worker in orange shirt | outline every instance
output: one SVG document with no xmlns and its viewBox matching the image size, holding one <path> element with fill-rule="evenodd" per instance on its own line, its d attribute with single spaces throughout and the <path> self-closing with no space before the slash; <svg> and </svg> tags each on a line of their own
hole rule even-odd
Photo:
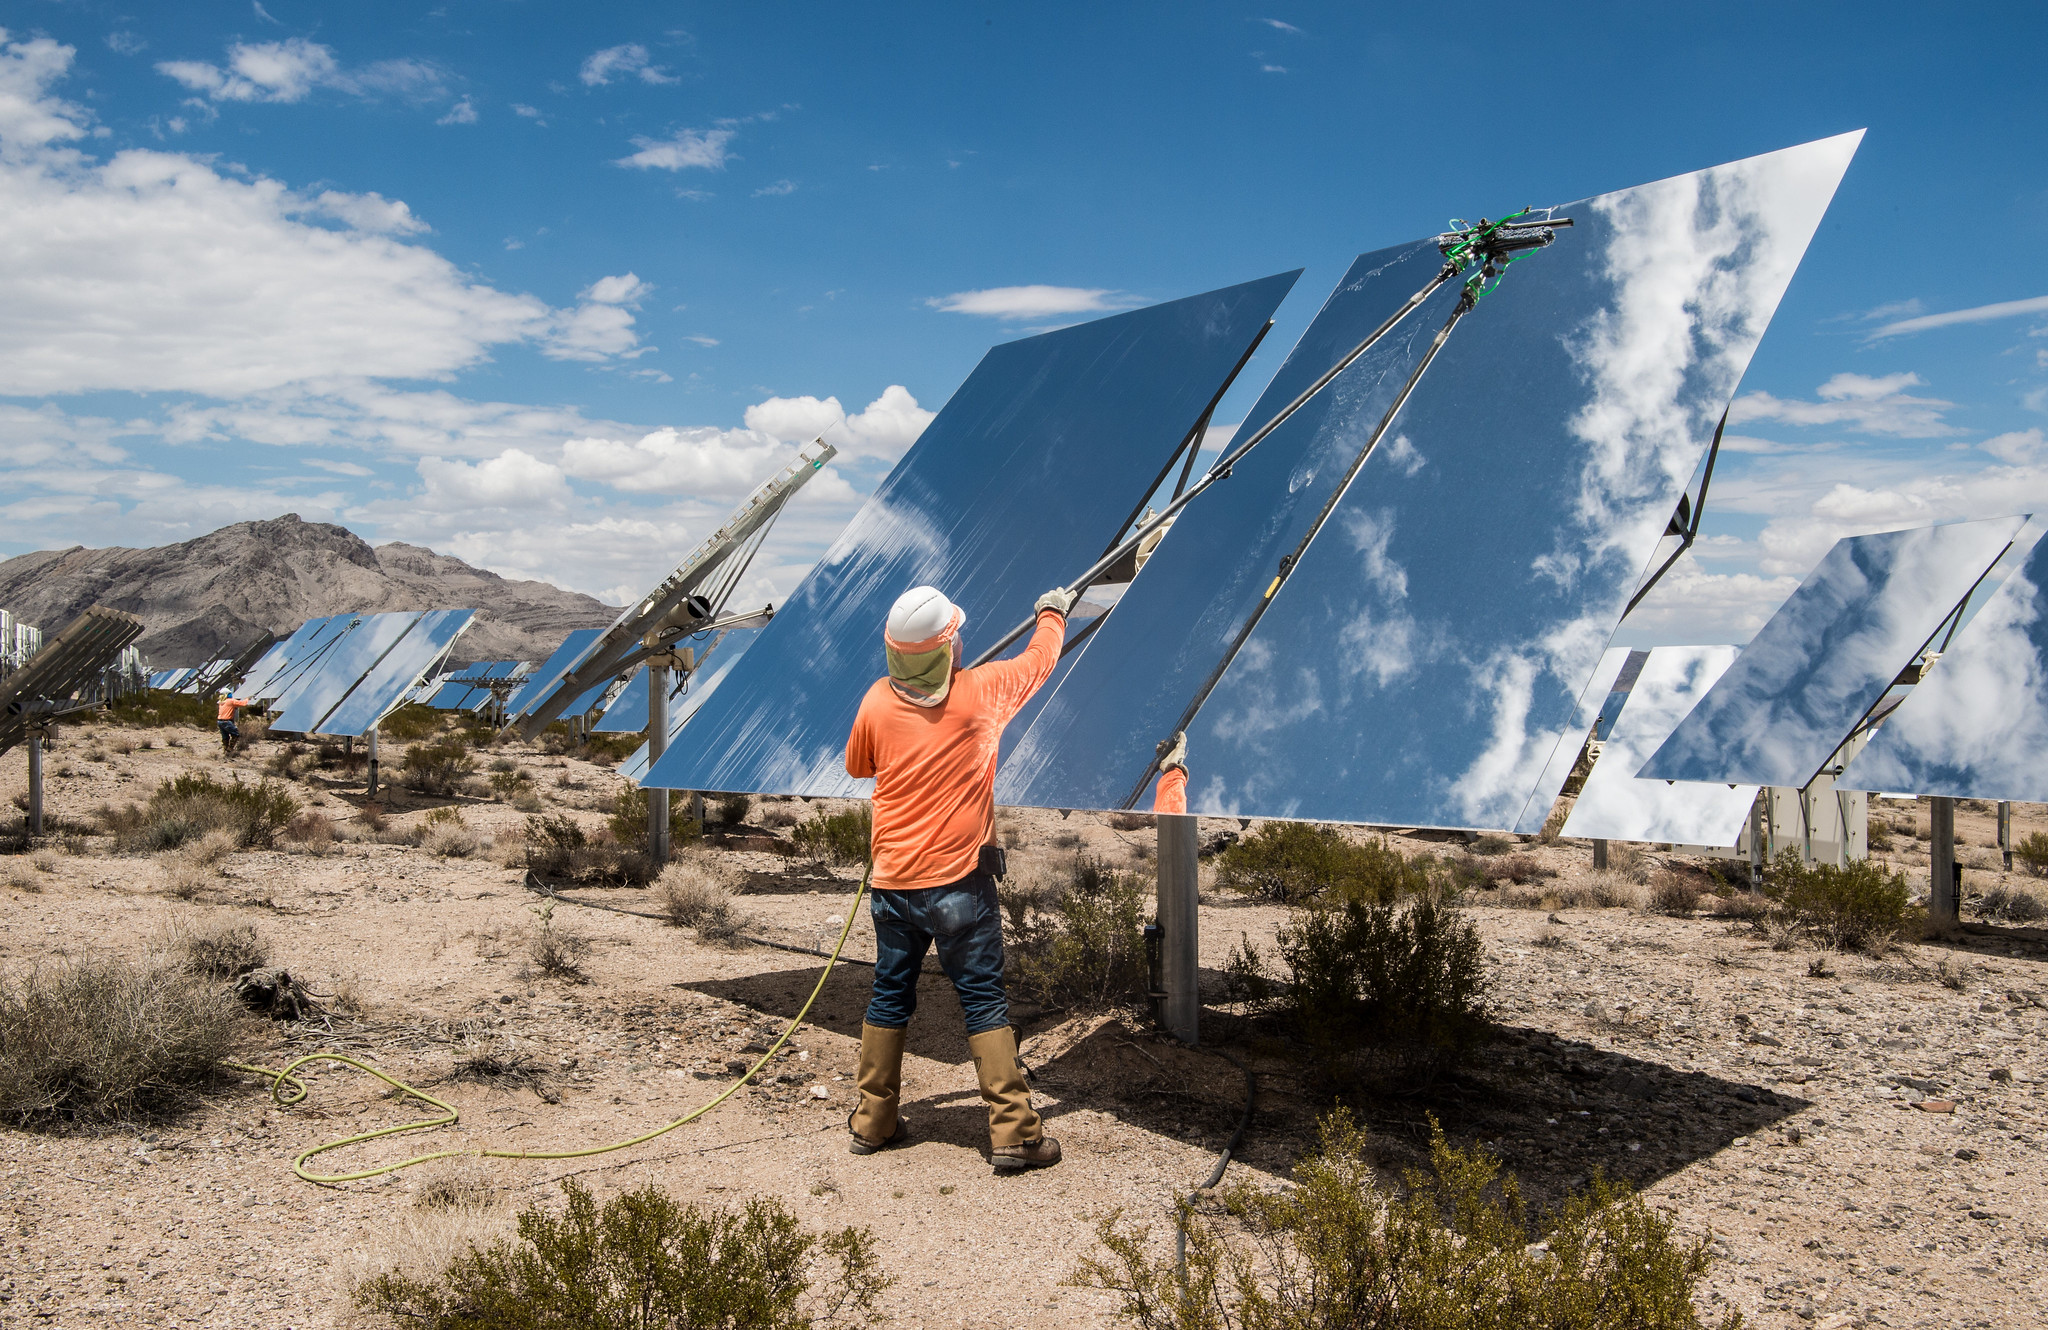
<svg viewBox="0 0 2048 1330">
<path fill-rule="evenodd" d="M 235 698 L 231 696 L 224 696 L 218 701 L 217 720 L 225 757 L 231 755 L 240 739 L 240 734 L 236 721 L 236 711 L 254 705 L 253 700 Z"/>
<path fill-rule="evenodd" d="M 917 587 L 898 598 L 888 616 L 884 639 L 889 675 L 874 682 L 863 699 L 847 743 L 845 769 L 856 778 L 873 778 L 871 913 L 878 946 L 871 999 L 864 1022 L 857 1076 L 860 1101 L 848 1119 L 853 1154 L 867 1155 L 906 1138 L 898 1116 L 902 1056 L 924 955 L 933 945 L 963 1007 L 970 1051 L 989 1114 L 992 1164 L 999 1173 L 1047 1167 L 1060 1161 L 1059 1142 L 1045 1134 L 1024 1082 L 1004 990 L 1001 918 L 995 887 L 1003 859 L 995 835 L 993 787 L 1002 732 L 1058 664 L 1074 593 L 1059 588 L 1038 598 L 1035 632 L 1022 654 L 969 669 L 960 666 L 963 612 L 933 587 Z"/>
<path fill-rule="evenodd" d="M 1186 798 L 1187 772 L 1187 748 L 1185 731 L 1176 731 L 1172 738 L 1160 746 L 1161 756 L 1159 761 L 1160 775 L 1155 790 L 1154 813 L 1184 815 L 1187 810 Z"/>
</svg>

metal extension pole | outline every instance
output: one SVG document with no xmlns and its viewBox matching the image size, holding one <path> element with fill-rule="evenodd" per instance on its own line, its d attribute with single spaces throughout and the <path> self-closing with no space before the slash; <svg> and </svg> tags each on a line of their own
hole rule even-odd
<svg viewBox="0 0 2048 1330">
<path fill-rule="evenodd" d="M 43 777 L 43 758 L 44 730 L 39 727 L 29 731 L 27 831 L 32 836 L 40 836 L 43 831 L 44 784 Z"/>
<path fill-rule="evenodd" d="M 380 776 L 379 753 L 379 731 L 374 726 L 368 730 L 366 738 L 367 785 L 365 798 L 375 798 Z"/>
<path fill-rule="evenodd" d="M 1958 920 L 1960 899 L 1960 877 L 1954 857 L 1954 798 L 1937 796 L 1930 799 L 1930 889 L 1928 906 L 1930 917 L 1942 923 L 1953 924 Z"/>
<path fill-rule="evenodd" d="M 1219 661 L 1171 730 L 1186 731 L 1274 600 L 1278 592 L 1348 490 L 1371 453 L 1388 430 L 1460 319 L 1473 307 L 1470 299 L 1461 297 L 1374 430 L 1292 552 L 1282 558 L 1273 580 Z M 1148 786 L 1158 766 L 1158 756 L 1153 757 L 1120 807 L 1132 808 Z"/>
<path fill-rule="evenodd" d="M 647 739 L 650 771 L 665 753 L 668 734 L 669 677 L 668 656 L 651 657 L 648 664 L 648 718 Z M 669 862 L 670 847 L 669 790 L 661 787 L 643 786 L 647 797 L 649 855 L 658 867 Z"/>
<path fill-rule="evenodd" d="M 1445 283 L 1457 275 L 1457 269 L 1448 264 L 1383 323 L 1246 440 L 1226 453 L 1204 476 L 1095 563 L 1065 588 L 1077 594 L 1085 590 L 1106 570 L 1139 547 L 1146 537 L 1171 521 L 1211 485 L 1229 476 L 1235 464 L 1317 395 L 1344 370 L 1389 333 Z M 971 662 L 970 668 L 988 662 L 1030 630 L 1036 622 L 1035 614 L 1013 628 Z"/>
<path fill-rule="evenodd" d="M 1160 1020 L 1166 1031 L 1190 1046 L 1199 1043 L 1199 938 L 1198 889 L 1199 885 L 1197 819 L 1191 815 L 1160 814 L 1155 817 L 1157 840 L 1157 917 L 1161 932 L 1161 986 L 1165 995 L 1160 1004 Z"/>
<path fill-rule="evenodd" d="M 2010 872 L 2012 868 L 2011 802 L 2000 800 L 1997 805 L 1997 843 L 2002 853 L 2004 870 Z"/>
</svg>

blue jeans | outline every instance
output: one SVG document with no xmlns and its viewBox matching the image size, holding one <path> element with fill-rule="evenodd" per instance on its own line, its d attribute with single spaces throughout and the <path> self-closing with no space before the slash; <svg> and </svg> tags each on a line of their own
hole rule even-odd
<svg viewBox="0 0 2048 1330">
<path fill-rule="evenodd" d="M 907 1026 L 917 1004 L 917 986 L 926 950 L 935 942 L 942 968 L 953 984 L 964 1011 L 969 1037 L 1008 1025 L 1000 912 L 993 878 L 978 871 L 953 884 L 917 890 L 875 890 L 870 893 L 871 916 L 876 933 L 877 957 L 866 1024 L 895 1030 Z"/>
<path fill-rule="evenodd" d="M 224 748 L 230 745 L 239 738 L 239 729 L 232 720 L 222 720 L 217 722 Z"/>
</svg>

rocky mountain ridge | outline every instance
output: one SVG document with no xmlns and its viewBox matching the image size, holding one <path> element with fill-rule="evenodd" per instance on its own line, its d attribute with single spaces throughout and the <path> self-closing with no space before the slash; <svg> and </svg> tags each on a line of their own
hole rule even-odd
<svg viewBox="0 0 2048 1330">
<path fill-rule="evenodd" d="M 456 645 L 452 660 L 543 659 L 572 629 L 608 626 L 618 611 L 592 597 L 536 581 L 511 580 L 423 547 L 396 542 L 374 547 L 344 526 L 304 521 L 295 513 L 273 519 L 233 524 L 189 541 L 149 549 L 81 547 L 34 552 L 0 562 L 0 606 L 51 634 L 96 602 L 137 614 L 149 627 L 140 644 L 154 666 L 192 665 L 232 652 L 266 632 L 284 635 L 311 617 L 348 612 L 475 608 L 479 616 Z"/>
</svg>

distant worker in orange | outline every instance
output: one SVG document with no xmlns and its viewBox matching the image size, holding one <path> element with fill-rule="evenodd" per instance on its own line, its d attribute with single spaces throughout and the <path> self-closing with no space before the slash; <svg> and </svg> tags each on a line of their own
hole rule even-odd
<svg viewBox="0 0 2048 1330">
<path fill-rule="evenodd" d="M 917 587 L 900 596 L 890 611 L 883 636 L 889 674 L 872 685 L 863 699 L 846 745 L 845 768 L 855 778 L 874 778 L 871 913 L 878 947 L 871 998 L 863 1026 L 857 1080 L 861 1100 L 848 1119 L 852 1154 L 867 1155 L 905 1140 L 899 1109 L 902 1058 L 924 956 L 933 945 L 964 1010 L 968 1043 L 989 1115 L 992 1165 L 999 1173 L 1049 1167 L 1062 1158 L 1058 1142 L 1045 1134 L 1022 1075 L 1004 987 L 1001 917 L 994 883 L 1004 870 L 995 832 L 993 789 L 1002 731 L 1051 674 L 1059 658 L 1075 594 L 1059 588 L 1038 598 L 1035 632 L 1022 654 L 969 669 L 960 665 L 963 612 L 933 587 Z"/>
<path fill-rule="evenodd" d="M 236 721 L 236 711 L 255 705 L 253 700 L 223 696 L 218 703 L 217 718 L 224 756 L 232 755 L 240 739 L 240 734 Z"/>
</svg>

